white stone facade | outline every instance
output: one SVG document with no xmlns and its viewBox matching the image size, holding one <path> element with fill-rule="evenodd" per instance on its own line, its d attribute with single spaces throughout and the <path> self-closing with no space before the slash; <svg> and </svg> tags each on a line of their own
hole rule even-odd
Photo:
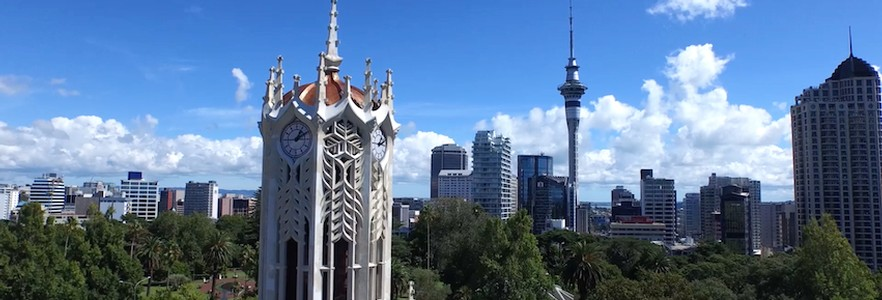
<svg viewBox="0 0 882 300">
<path fill-rule="evenodd" d="M 372 76 L 368 59 L 362 88 L 354 87 L 350 77 L 340 77 L 339 69 L 342 59 L 337 52 L 336 0 L 332 0 L 332 9 L 327 51 L 320 55 L 317 81 L 301 86 L 299 76 L 295 76 L 293 89 L 286 92 L 283 83 L 282 58 L 270 73 L 259 126 L 263 141 L 263 166 L 261 199 L 260 268 L 259 299 L 286 299 L 309 300 L 334 299 L 360 300 L 389 299 L 391 292 L 391 264 L 392 148 L 399 125 L 393 118 L 392 70 L 386 71 L 386 82 L 380 86 Z"/>
</svg>

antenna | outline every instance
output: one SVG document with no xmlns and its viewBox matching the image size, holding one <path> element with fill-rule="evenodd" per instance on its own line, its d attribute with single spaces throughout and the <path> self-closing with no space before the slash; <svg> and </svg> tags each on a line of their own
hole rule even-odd
<svg viewBox="0 0 882 300">
<path fill-rule="evenodd" d="M 574 53 L 573 24 L 573 0 L 570 0 L 569 3 L 569 48 L 570 54 L 569 56 L 571 59 L 574 58 Z"/>
</svg>

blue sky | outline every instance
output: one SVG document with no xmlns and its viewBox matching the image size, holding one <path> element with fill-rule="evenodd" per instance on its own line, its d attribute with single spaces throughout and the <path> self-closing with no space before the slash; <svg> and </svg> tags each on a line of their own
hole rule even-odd
<svg viewBox="0 0 882 300">
<path fill-rule="evenodd" d="M 168 186 L 182 186 L 186 181 L 216 179 L 225 188 L 255 188 L 259 183 L 260 160 L 256 126 L 264 83 L 277 55 L 285 56 L 286 75 L 301 74 L 306 82 L 314 79 L 318 56 L 327 36 L 329 1 L 268 1 L 246 4 L 240 1 L 80 2 L 11 0 L 0 12 L 0 123 L 0 181 L 23 184 L 43 172 L 59 171 L 73 184 L 92 178 L 117 181 L 129 170 L 138 170 Z M 575 0 L 576 53 L 587 92 L 583 100 L 582 200 L 607 201 L 610 188 L 623 184 L 635 191 L 638 168 L 655 168 L 657 176 L 677 179 L 680 194 L 696 191 L 712 171 L 722 175 L 749 176 L 764 181 L 764 200 L 787 200 L 792 198 L 788 107 L 792 100 L 803 88 L 821 83 L 848 54 L 847 27 L 853 26 L 855 54 L 874 64 L 882 63 L 882 45 L 877 40 L 882 1 L 829 1 L 669 0 L 595 1 Z M 342 72 L 358 77 L 364 69 L 363 59 L 372 57 L 376 74 L 387 67 L 395 70 L 396 118 L 403 125 L 396 148 L 395 196 L 426 196 L 428 192 L 428 148 L 450 140 L 468 147 L 476 129 L 494 129 L 512 137 L 516 154 L 548 153 L 555 156 L 559 173 L 564 174 L 562 100 L 555 87 L 563 81 L 567 52 L 567 0 L 542 1 L 359 1 L 343 0 L 339 2 Z M 237 68 L 247 81 L 232 75 Z"/>
</svg>

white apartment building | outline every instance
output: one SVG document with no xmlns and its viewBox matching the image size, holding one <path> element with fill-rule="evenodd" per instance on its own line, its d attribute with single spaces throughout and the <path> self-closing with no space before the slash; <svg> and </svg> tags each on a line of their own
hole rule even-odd
<svg viewBox="0 0 882 300">
<path fill-rule="evenodd" d="M 472 193 L 473 201 L 481 206 L 489 215 L 503 219 L 509 219 L 517 210 L 516 196 L 517 184 L 512 172 L 511 147 L 511 142 L 509 138 L 497 134 L 493 131 L 478 131 L 475 136 L 473 147 L 473 162 L 472 174 L 473 188 Z"/>
<path fill-rule="evenodd" d="M 12 212 L 18 204 L 19 196 L 19 190 L 14 186 L 0 186 L 0 220 L 9 220 Z"/>
<path fill-rule="evenodd" d="M 129 202 L 129 212 L 141 218 L 152 220 L 156 218 L 158 214 L 158 206 L 159 198 L 158 181 L 150 181 L 143 179 L 142 172 L 129 172 L 127 180 L 121 180 L 120 189 L 121 196 L 126 198 Z"/>
<path fill-rule="evenodd" d="M 472 183 L 471 171 L 467 170 L 442 170 L 438 175 L 438 198 L 459 198 L 471 201 L 472 199 Z"/>
<path fill-rule="evenodd" d="M 30 189 L 30 194 L 29 201 L 42 204 L 47 214 L 59 214 L 63 211 L 65 203 L 65 187 L 63 178 L 55 173 L 47 173 L 39 177 L 34 179 Z"/>
</svg>

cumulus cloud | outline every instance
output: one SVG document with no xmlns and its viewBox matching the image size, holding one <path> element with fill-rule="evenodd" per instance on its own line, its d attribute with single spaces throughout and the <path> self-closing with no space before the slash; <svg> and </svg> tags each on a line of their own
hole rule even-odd
<svg viewBox="0 0 882 300">
<path fill-rule="evenodd" d="M 418 131 L 414 134 L 409 136 L 399 137 L 395 142 L 393 152 L 393 176 L 398 180 L 406 182 L 416 182 L 423 183 L 428 182 L 431 164 L 429 158 L 431 154 L 431 149 L 439 145 L 450 143 L 454 143 L 453 139 L 447 136 L 433 132 Z"/>
<path fill-rule="evenodd" d="M 138 132 L 113 119 L 106 120 L 96 116 L 80 116 L 73 118 L 58 117 L 48 120 L 38 120 L 29 126 L 12 127 L 0 122 L 0 168 L 7 177 L 19 174 L 37 174 L 50 170 L 72 175 L 97 175 L 115 174 L 123 170 L 140 170 L 157 174 L 259 174 L 262 142 L 259 137 L 243 137 L 231 139 L 211 139 L 199 135 L 187 134 L 174 137 L 160 137 L 148 132 Z M 147 114 L 141 121 L 144 125 L 155 126 L 159 121 Z"/>
<path fill-rule="evenodd" d="M 60 88 L 56 90 L 58 94 L 59 95 L 63 97 L 70 97 L 79 96 L 80 94 L 81 93 L 77 90 L 61 88 Z"/>
<path fill-rule="evenodd" d="M 30 88 L 30 78 L 25 76 L 11 75 L 0 75 L 0 93 L 8 96 L 12 96 L 20 94 L 27 92 Z"/>
<path fill-rule="evenodd" d="M 233 77 L 237 80 L 237 88 L 235 94 L 235 98 L 237 102 L 245 101 L 248 96 L 248 92 L 252 85 L 248 78 L 240 68 L 233 68 L 231 72 Z"/>
<path fill-rule="evenodd" d="M 767 193 L 767 199 L 785 200 L 792 196 L 792 176 L 789 114 L 776 119 L 763 108 L 729 102 L 727 91 L 715 82 L 735 56 L 716 54 L 711 44 L 689 46 L 674 52 L 666 58 L 665 77 L 667 84 L 663 85 L 653 79 L 645 80 L 640 87 L 647 95 L 639 107 L 623 102 L 610 94 L 585 103 L 580 114 L 581 124 L 580 132 L 581 140 L 579 175 L 582 183 L 612 187 L 619 184 L 637 185 L 637 169 L 653 168 L 660 177 L 674 178 L 681 193 L 697 192 L 700 185 L 706 184 L 706 178 L 713 172 L 728 176 L 745 176 L 761 180 Z M 555 157 L 555 173 L 566 174 L 566 125 L 563 107 L 554 107 L 549 109 L 534 108 L 524 115 L 498 114 L 491 119 L 478 122 L 476 126 L 496 130 L 512 138 L 513 148 L 524 154 L 537 154 L 542 152 Z"/>
<path fill-rule="evenodd" d="M 699 18 L 711 19 L 728 17 L 734 15 L 736 9 L 748 6 L 747 0 L 661 0 L 647 10 L 647 12 L 654 15 L 659 14 L 665 14 L 684 22 Z"/>
<path fill-rule="evenodd" d="M 133 124 L 129 127 L 114 119 L 103 119 L 97 116 L 59 117 L 48 120 L 37 120 L 28 126 L 14 127 L 0 121 L 0 182 L 11 182 L 49 171 L 59 172 L 68 176 L 112 176 L 126 170 L 142 170 L 158 177 L 185 175 L 229 175 L 259 179 L 262 162 L 262 141 L 259 136 L 241 137 L 226 139 L 214 139 L 194 134 L 187 134 L 170 137 L 157 136 L 154 131 L 160 120 L 148 114 L 133 120 Z M 452 138 L 432 132 L 419 131 L 411 135 L 398 137 L 394 146 L 394 176 L 396 181 L 409 182 L 427 182 L 430 165 L 428 158 L 433 147 L 445 143 L 454 143 Z"/>
</svg>

